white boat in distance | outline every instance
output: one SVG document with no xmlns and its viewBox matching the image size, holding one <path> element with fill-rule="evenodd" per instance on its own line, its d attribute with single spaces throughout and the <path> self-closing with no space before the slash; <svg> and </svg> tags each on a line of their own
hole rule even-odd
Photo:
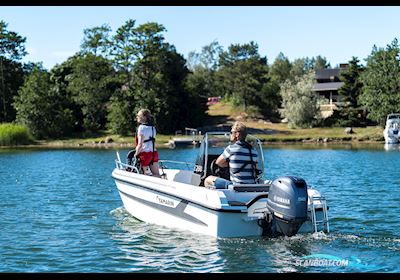
<svg viewBox="0 0 400 280">
<path fill-rule="evenodd" d="M 383 133 L 385 140 L 385 144 L 399 144 L 400 142 L 400 135 L 399 131 L 400 127 L 400 114 L 398 113 L 392 113 L 387 116 L 385 128 Z"/>
<path fill-rule="evenodd" d="M 269 236 L 273 237 L 282 235 L 291 236 L 301 232 L 314 232 L 322 230 L 329 233 L 329 226 L 326 200 L 316 189 L 312 188 L 301 178 L 293 176 L 282 176 L 272 180 L 264 180 L 264 158 L 260 140 L 252 135 L 248 135 L 247 139 L 258 151 L 260 165 L 262 172 L 257 179 L 258 184 L 229 185 L 227 189 L 204 188 L 204 179 L 211 174 L 229 177 L 229 169 L 216 167 L 215 160 L 229 143 L 229 133 L 223 132 L 208 132 L 203 137 L 197 158 L 195 163 L 161 160 L 160 165 L 161 178 L 140 174 L 137 163 L 130 164 L 129 156 L 126 163 L 122 162 L 117 151 L 116 167 L 112 173 L 122 201 L 125 208 L 130 214 L 141 221 L 218 237 Z M 178 168 L 170 168 L 166 166 L 179 165 L 184 167 Z"/>
</svg>

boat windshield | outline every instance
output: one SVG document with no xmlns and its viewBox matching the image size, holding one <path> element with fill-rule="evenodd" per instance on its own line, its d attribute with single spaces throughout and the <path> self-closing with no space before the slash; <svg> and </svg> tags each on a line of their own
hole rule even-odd
<svg viewBox="0 0 400 280">
<path fill-rule="evenodd" d="M 394 119 L 400 120 L 400 114 L 389 114 L 387 118 L 387 120 L 396 120 Z"/>
<path fill-rule="evenodd" d="M 233 144 L 230 140 L 230 136 L 229 132 L 207 132 L 204 136 L 201 142 L 198 155 L 196 160 L 195 171 L 196 173 L 200 174 L 202 179 L 211 174 L 210 173 L 210 165 L 212 161 L 222 154 L 224 150 L 228 145 Z M 258 138 L 254 136 L 249 134 L 245 140 L 252 145 L 256 149 L 259 156 L 259 167 L 262 171 L 258 178 L 262 178 L 264 174 L 264 160 L 261 142 Z"/>
</svg>

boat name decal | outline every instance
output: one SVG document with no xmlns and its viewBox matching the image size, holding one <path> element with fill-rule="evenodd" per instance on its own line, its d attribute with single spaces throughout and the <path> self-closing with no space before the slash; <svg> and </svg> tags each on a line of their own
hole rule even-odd
<svg viewBox="0 0 400 280">
<path fill-rule="evenodd" d="M 174 202 L 170 200 L 156 196 L 156 198 L 159 203 L 174 207 Z"/>
<path fill-rule="evenodd" d="M 290 199 L 283 198 L 278 196 L 274 195 L 273 200 L 281 203 L 290 205 Z"/>
</svg>

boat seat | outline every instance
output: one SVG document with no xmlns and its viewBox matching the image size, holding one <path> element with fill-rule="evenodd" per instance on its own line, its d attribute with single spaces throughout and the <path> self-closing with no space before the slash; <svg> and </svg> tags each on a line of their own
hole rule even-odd
<svg viewBox="0 0 400 280">
<path fill-rule="evenodd" d="M 187 170 L 180 170 L 166 169 L 164 170 L 167 179 L 173 181 L 182 183 L 189 184 L 196 186 L 199 186 L 201 179 L 200 180 L 200 175 L 192 172 L 193 171 Z"/>
</svg>

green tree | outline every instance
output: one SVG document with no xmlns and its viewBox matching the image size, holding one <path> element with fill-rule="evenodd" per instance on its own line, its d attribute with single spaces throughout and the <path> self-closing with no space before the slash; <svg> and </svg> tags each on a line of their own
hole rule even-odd
<svg viewBox="0 0 400 280">
<path fill-rule="evenodd" d="M 213 71 L 217 70 L 219 65 L 218 61 L 221 54 L 223 50 L 222 46 L 216 40 L 207 45 L 203 47 L 200 53 L 192 52 L 189 53 L 187 63 L 189 70 L 194 71 L 198 68 L 206 69 Z"/>
<path fill-rule="evenodd" d="M 281 52 L 279 54 L 270 68 L 270 76 L 280 84 L 290 77 L 290 73 L 292 66 L 288 58 Z"/>
<path fill-rule="evenodd" d="M 233 44 L 229 46 L 227 51 L 222 52 L 220 56 L 220 64 L 221 66 L 218 73 L 226 97 L 235 106 L 244 105 L 245 108 L 251 105 L 255 105 L 260 100 L 256 97 L 262 92 L 263 85 L 268 81 L 268 67 L 266 57 L 261 57 L 258 53 L 258 45 L 253 42 L 246 44 Z"/>
<path fill-rule="evenodd" d="M 70 110 L 72 116 L 70 121 L 72 122 L 67 125 L 71 125 L 71 129 L 67 129 L 63 135 L 70 135 L 67 133 L 78 132 L 83 132 L 83 117 L 81 107 L 75 102 L 71 92 L 68 88 L 69 86 L 69 78 L 73 71 L 73 64 L 78 54 L 76 54 L 60 64 L 58 64 L 51 69 L 50 74 L 50 78 L 51 88 L 52 92 L 58 96 L 58 104 L 61 108 Z"/>
<path fill-rule="evenodd" d="M 162 25 L 152 22 L 135 27 L 135 21 L 129 20 L 123 27 L 119 28 L 115 36 L 117 47 L 113 47 L 114 62 L 121 75 L 122 87 L 114 93 L 111 99 L 110 109 L 108 117 L 110 130 L 120 134 L 126 134 L 133 131 L 136 127 L 135 114 L 141 108 L 149 108 L 155 117 L 158 131 L 162 133 L 170 133 L 187 125 L 192 124 L 194 120 L 201 119 L 194 113 L 199 111 L 193 107 L 197 106 L 195 93 L 188 92 L 185 83 L 188 72 L 184 58 L 176 52 L 175 48 L 164 41 L 163 33 L 165 29 Z M 119 48 L 124 44 L 125 48 Z"/>
<path fill-rule="evenodd" d="M 163 44 L 164 37 L 161 33 L 165 31 L 164 27 L 156 23 L 148 23 L 144 25 L 135 27 L 135 20 L 128 20 L 124 25 L 119 28 L 113 37 L 112 44 L 111 53 L 122 87 L 112 96 L 108 118 L 108 126 L 112 131 L 123 135 L 133 131 L 136 127 L 135 114 L 144 103 L 148 105 L 148 100 L 152 100 L 157 103 L 158 101 L 155 97 L 156 93 L 151 88 L 156 86 L 151 79 L 154 73 L 152 70 L 154 57 L 156 57 L 158 51 Z"/>
<path fill-rule="evenodd" d="M 225 99 L 230 101 L 233 106 L 243 106 L 244 110 L 255 117 L 259 117 L 260 113 L 263 117 L 274 118 L 277 114 L 280 103 L 279 88 L 279 84 L 277 80 L 270 77 L 269 70 L 266 57 L 261 57 L 258 52 L 258 45 L 253 42 L 246 44 L 233 44 L 229 46 L 227 51 L 222 52 L 220 56 L 220 67 L 217 73 L 219 83 L 219 87 Z"/>
<path fill-rule="evenodd" d="M 153 23 L 148 23 L 137 27 L 138 38 L 137 43 L 139 47 L 140 55 L 134 69 L 132 83 L 130 87 L 134 89 L 135 103 L 136 105 L 135 112 L 141 108 L 147 108 L 151 110 L 157 121 L 157 128 L 162 133 L 170 133 L 187 125 L 190 123 L 191 110 L 189 96 L 184 85 L 188 71 L 185 60 L 181 55 L 177 53 L 174 47 L 164 42 L 164 37 L 158 34 L 164 31 L 163 26 Z"/>
<path fill-rule="evenodd" d="M 71 91 L 73 101 L 80 107 L 83 118 L 83 127 L 86 131 L 95 132 L 101 129 L 105 128 L 107 117 L 107 104 L 112 94 L 116 87 L 116 84 L 113 79 L 114 77 L 114 70 L 110 61 L 100 56 L 89 53 L 90 54 L 75 56 L 71 61 L 71 72 L 68 76 L 68 91 Z"/>
<path fill-rule="evenodd" d="M 26 74 L 24 65 L 20 63 L 6 58 L 0 57 L 0 63 L 2 71 L 1 80 L 1 87 L 0 112 L 1 110 L 0 118 L 0 122 L 11 122 L 15 120 L 16 114 L 14 107 L 12 105 L 14 96 L 16 96 L 20 87 L 21 87 L 24 81 Z"/>
<path fill-rule="evenodd" d="M 222 52 L 222 48 L 217 41 L 213 41 L 212 43 L 203 47 L 200 53 L 191 52 L 189 54 L 187 63 L 189 70 L 191 70 L 187 78 L 187 85 L 193 93 L 196 92 L 196 95 L 203 96 L 203 97 L 220 96 L 222 95 L 221 90 L 218 79 L 216 75 L 219 66 L 218 62 L 219 56 Z"/>
<path fill-rule="evenodd" d="M 304 58 L 300 58 L 296 59 L 292 62 L 292 66 L 290 70 L 289 78 L 293 80 L 297 77 L 300 77 L 307 73 L 311 70 L 313 69 L 313 63 L 314 63 L 311 58 L 306 57 Z"/>
<path fill-rule="evenodd" d="M 331 68 L 331 66 L 329 62 L 327 61 L 326 57 L 323 57 L 319 55 L 315 58 L 312 58 L 311 61 L 312 66 L 313 64 L 313 69 L 315 70 L 322 69 Z"/>
<path fill-rule="evenodd" d="M 364 87 L 359 99 L 360 105 L 361 103 L 369 113 L 367 117 L 373 120 L 384 126 L 387 114 L 397 112 L 399 111 L 400 103 L 400 72 L 399 49 L 397 38 L 387 45 L 386 49 L 382 48 L 378 48 L 374 45 L 371 53 L 366 60 L 367 63 L 365 69 L 361 75 L 360 81 L 363 83 Z"/>
<path fill-rule="evenodd" d="M 282 114 L 283 117 L 287 118 L 289 125 L 293 127 L 297 127 L 306 128 L 315 125 L 319 117 L 320 111 L 315 93 L 312 90 L 315 80 L 315 75 L 313 71 L 310 72 L 299 78 L 295 79 L 295 81 L 287 80 L 281 85 L 282 107 L 283 107 Z"/>
<path fill-rule="evenodd" d="M 105 56 L 109 55 L 110 50 L 109 50 L 111 42 L 110 41 L 110 36 L 111 28 L 108 24 L 104 24 L 101 26 L 84 29 L 84 36 L 83 41 L 81 45 L 81 49 L 83 53 L 91 53 L 95 55 L 95 56 L 100 55 L 105 55 Z"/>
<path fill-rule="evenodd" d="M 342 98 L 342 104 L 338 106 L 338 112 L 339 118 L 337 125 L 344 126 L 357 126 L 364 125 L 365 123 L 362 112 L 363 111 L 358 104 L 358 100 L 363 88 L 363 85 L 360 79 L 361 74 L 363 70 L 363 66 L 359 65 L 359 61 L 357 57 L 352 57 L 352 60 L 349 61 L 349 67 L 341 72 L 340 79 L 344 82 L 343 86 L 339 88 L 338 93 Z"/>
<path fill-rule="evenodd" d="M 118 28 L 115 35 L 111 37 L 111 42 L 110 55 L 113 61 L 115 68 L 121 73 L 123 78 L 125 82 L 129 82 L 131 78 L 130 73 L 133 69 L 135 63 L 138 58 L 139 54 L 138 46 L 137 44 L 138 36 L 135 25 L 137 21 L 133 20 L 127 20 L 125 24 Z"/>
<path fill-rule="evenodd" d="M 52 87 L 49 73 L 43 69 L 41 65 L 39 65 L 33 69 L 31 73 L 26 79 L 18 94 L 15 98 L 14 106 L 17 113 L 16 121 L 27 126 L 35 137 L 40 139 L 45 138 L 60 137 L 66 135 L 71 132 L 73 120 L 72 111 L 69 109 L 64 107 L 63 96 L 59 96 L 57 92 Z"/>
<path fill-rule="evenodd" d="M 363 70 L 363 66 L 359 65 L 359 61 L 357 57 L 353 57 L 349 62 L 348 68 L 340 72 L 340 80 L 344 82 L 343 86 L 339 88 L 338 92 L 341 97 L 342 95 L 342 101 L 348 103 L 351 107 L 356 108 L 358 107 L 358 98 L 362 90 L 363 85 L 360 80 L 360 76 Z"/>
<path fill-rule="evenodd" d="M 15 32 L 7 30 L 8 24 L 1 20 L 0 21 L 0 113 L 0 122 L 8 122 L 13 120 L 15 116 L 15 112 L 12 106 L 13 96 L 17 95 L 17 89 L 22 83 L 21 75 L 22 71 L 21 65 L 15 62 L 19 60 L 27 53 L 24 46 L 26 39 Z"/>
</svg>

